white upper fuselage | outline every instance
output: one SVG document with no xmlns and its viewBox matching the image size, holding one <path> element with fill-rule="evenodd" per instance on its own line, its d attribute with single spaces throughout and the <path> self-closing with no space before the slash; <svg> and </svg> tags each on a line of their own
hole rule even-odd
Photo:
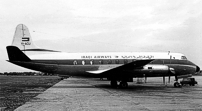
<svg viewBox="0 0 202 111">
<path fill-rule="evenodd" d="M 181 53 L 177 53 L 159 52 L 103 52 L 85 53 L 74 53 L 56 52 L 47 52 L 49 53 L 40 54 L 29 56 L 31 59 L 46 60 L 56 60 L 73 59 L 176 59 L 180 60 L 183 59 L 183 60 L 187 58 L 182 54 Z"/>
</svg>

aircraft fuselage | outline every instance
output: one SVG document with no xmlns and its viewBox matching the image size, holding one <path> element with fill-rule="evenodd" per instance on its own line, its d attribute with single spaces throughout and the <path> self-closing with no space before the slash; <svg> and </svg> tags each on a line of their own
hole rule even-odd
<svg viewBox="0 0 202 111">
<path fill-rule="evenodd" d="M 12 63 L 19 65 L 23 67 L 28 68 L 34 70 L 50 73 L 54 73 L 64 75 L 77 76 L 100 77 L 104 77 L 108 75 L 101 75 L 91 74 L 85 71 L 93 71 L 112 68 L 126 64 L 130 62 L 135 61 L 134 59 L 121 59 L 109 60 L 111 59 L 105 60 L 107 59 L 101 60 L 103 59 L 95 60 L 88 60 L 82 59 L 84 60 L 33 60 L 29 62 L 16 61 L 12 61 Z M 170 76 L 174 76 L 176 73 L 177 75 L 194 74 L 197 70 L 197 69 L 196 65 L 191 62 L 187 60 L 164 59 L 163 59 L 156 59 L 144 66 L 139 68 L 133 68 L 135 69 L 130 68 L 129 70 L 125 69 L 119 72 L 116 72 L 118 76 L 119 74 L 117 73 L 121 73 L 126 74 L 131 76 L 129 77 L 145 77 L 143 76 L 150 77 Z M 173 68 L 175 72 L 173 73 L 172 74 L 171 68 Z"/>
</svg>

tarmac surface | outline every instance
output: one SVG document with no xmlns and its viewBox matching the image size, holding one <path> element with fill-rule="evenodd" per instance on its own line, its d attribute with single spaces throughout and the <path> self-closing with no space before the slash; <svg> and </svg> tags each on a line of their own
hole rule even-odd
<svg viewBox="0 0 202 111">
<path fill-rule="evenodd" d="M 110 86 L 109 81 L 101 80 L 97 79 L 75 78 L 68 78 L 61 81 L 45 91 L 44 93 L 40 94 L 32 100 L 21 106 L 16 109 L 16 111 L 76 111 L 134 111 L 168 111 L 172 110 L 183 111 L 188 111 L 192 110 L 197 111 L 202 111 L 202 76 L 194 76 L 199 85 L 193 86 L 184 86 L 181 88 L 173 88 L 174 78 L 171 79 L 171 83 L 163 86 L 162 78 L 148 78 L 147 83 L 141 84 L 136 84 L 136 78 L 135 81 L 129 84 L 129 88 L 125 89 L 113 88 Z"/>
</svg>

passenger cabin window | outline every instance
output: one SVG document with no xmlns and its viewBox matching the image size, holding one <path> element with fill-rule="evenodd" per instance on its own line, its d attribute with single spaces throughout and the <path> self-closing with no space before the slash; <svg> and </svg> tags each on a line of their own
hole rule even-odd
<svg viewBox="0 0 202 111">
<path fill-rule="evenodd" d="M 101 60 L 99 60 L 99 64 L 103 64 L 103 61 Z"/>
<path fill-rule="evenodd" d="M 181 56 L 182 61 L 183 60 L 187 60 L 186 56 Z"/>
<path fill-rule="evenodd" d="M 90 65 L 93 65 L 93 60 L 91 60 L 90 63 Z"/>
<path fill-rule="evenodd" d="M 127 60 L 128 62 L 129 63 L 134 61 L 130 59 Z"/>
<path fill-rule="evenodd" d="M 108 60 L 103 60 L 103 64 L 108 64 Z"/>
<path fill-rule="evenodd" d="M 124 64 L 127 64 L 128 62 L 128 60 L 124 60 Z"/>
<path fill-rule="evenodd" d="M 76 60 L 72 63 L 75 65 L 77 65 L 77 61 Z"/>
<path fill-rule="evenodd" d="M 112 61 L 110 60 L 108 60 L 108 64 L 112 64 Z"/>
<path fill-rule="evenodd" d="M 124 60 L 120 59 L 122 60 L 119 60 L 119 64 L 124 64 Z"/>
<path fill-rule="evenodd" d="M 119 60 L 115 60 L 115 63 L 118 64 L 119 64 Z"/>
<path fill-rule="evenodd" d="M 85 61 L 82 61 L 82 65 L 85 65 Z"/>
</svg>

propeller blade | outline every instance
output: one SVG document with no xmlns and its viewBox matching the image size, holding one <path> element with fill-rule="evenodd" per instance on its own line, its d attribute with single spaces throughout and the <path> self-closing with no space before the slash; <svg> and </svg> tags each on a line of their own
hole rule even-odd
<svg viewBox="0 0 202 111">
<path fill-rule="evenodd" d="M 170 83 L 171 76 L 169 75 L 168 79 L 168 83 Z"/>
<path fill-rule="evenodd" d="M 176 74 L 175 77 L 175 81 L 178 81 L 178 78 Z"/>
<path fill-rule="evenodd" d="M 165 85 L 165 76 L 163 76 L 163 82 Z"/>
</svg>

